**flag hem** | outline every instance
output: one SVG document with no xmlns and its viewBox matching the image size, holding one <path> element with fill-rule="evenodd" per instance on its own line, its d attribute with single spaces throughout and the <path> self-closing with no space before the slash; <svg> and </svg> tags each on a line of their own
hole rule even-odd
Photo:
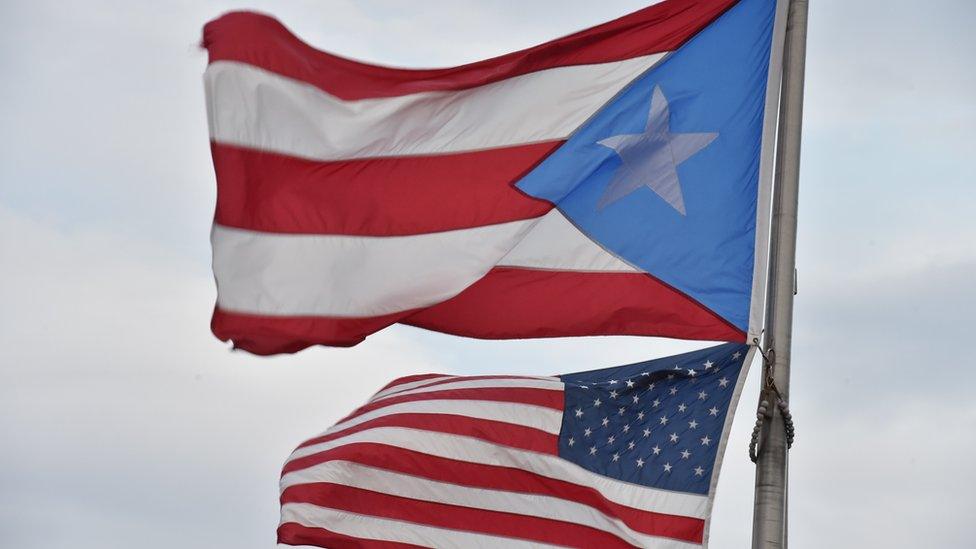
<svg viewBox="0 0 976 549">
<path fill-rule="evenodd" d="M 717 486 L 725 452 L 731 437 L 731 428 L 745 382 L 748 376 L 755 354 L 756 349 L 755 345 L 749 345 L 749 349 L 746 353 L 732 397 L 730 401 L 722 431 L 722 437 L 720 441 L 709 487 L 709 496 L 706 505 L 706 509 L 702 540 L 702 549 L 708 549 L 712 511 L 717 490 Z"/>
<path fill-rule="evenodd" d="M 781 89 L 783 51 L 785 44 L 785 30 L 787 1 L 777 0 L 771 40 L 767 79 L 760 158 L 756 222 L 756 238 L 754 250 L 754 261 L 753 282 L 747 336 L 747 343 L 751 344 L 753 340 L 760 338 L 764 323 L 769 255 L 769 247 L 775 151 L 779 102 Z"/>
</svg>

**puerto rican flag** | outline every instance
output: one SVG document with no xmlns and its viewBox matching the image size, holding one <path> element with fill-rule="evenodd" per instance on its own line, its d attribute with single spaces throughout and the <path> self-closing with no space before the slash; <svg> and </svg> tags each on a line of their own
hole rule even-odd
<svg viewBox="0 0 976 549">
<path fill-rule="evenodd" d="M 290 353 L 315 344 L 350 346 L 394 322 L 483 339 L 621 334 L 745 342 L 759 333 L 764 293 L 771 167 L 782 38 L 782 7 L 774 0 L 667 0 L 611 22 L 525 50 L 454 68 L 406 70 L 361 63 L 311 48 L 271 17 L 253 13 L 229 13 L 205 25 L 203 42 L 210 55 L 205 77 L 210 135 L 218 192 L 212 239 L 218 296 L 211 329 L 217 337 L 256 354 Z"/>
</svg>

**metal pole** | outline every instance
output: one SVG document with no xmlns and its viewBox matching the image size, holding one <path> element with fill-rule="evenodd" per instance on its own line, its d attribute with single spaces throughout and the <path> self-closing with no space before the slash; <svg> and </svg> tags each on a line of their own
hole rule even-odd
<svg viewBox="0 0 976 549">
<path fill-rule="evenodd" d="M 776 395 L 768 385 L 771 380 L 784 400 L 788 399 L 793 305 L 795 290 L 795 263 L 798 193 L 808 2 L 804 0 L 789 0 L 784 55 L 782 89 L 778 127 L 770 252 L 769 281 L 764 346 L 771 361 L 764 367 L 762 400 L 769 402 L 756 473 L 753 530 L 753 549 L 787 549 L 787 484 L 788 456 L 784 420 L 776 403 Z"/>
</svg>

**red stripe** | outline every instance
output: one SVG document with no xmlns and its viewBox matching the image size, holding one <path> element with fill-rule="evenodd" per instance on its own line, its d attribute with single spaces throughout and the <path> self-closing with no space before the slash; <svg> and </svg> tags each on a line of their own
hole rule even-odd
<svg viewBox="0 0 976 549">
<path fill-rule="evenodd" d="M 442 390 L 395 396 L 367 403 L 338 422 L 340 423 L 377 409 L 401 403 L 431 400 L 470 400 L 502 402 L 545 407 L 562 412 L 564 405 L 564 395 L 562 390 L 521 387 L 506 387 L 502 388 L 467 388 Z"/>
<path fill-rule="evenodd" d="M 353 318 L 269 316 L 225 311 L 216 306 L 211 323 L 212 333 L 221 341 L 233 341 L 234 348 L 242 349 L 257 355 L 270 355 L 282 353 L 294 353 L 310 346 L 320 344 L 339 347 L 350 347 L 362 342 L 367 336 L 396 322 L 415 311 L 407 311 L 376 317 Z"/>
<path fill-rule="evenodd" d="M 702 543 L 705 522 L 700 519 L 641 510 L 610 501 L 595 489 L 547 477 L 520 469 L 472 463 L 445 458 L 376 443 L 354 443 L 302 458 L 302 466 L 291 468 L 291 461 L 286 466 L 285 473 L 332 461 L 347 461 L 400 473 L 463 486 L 555 497 L 584 504 L 597 510 L 607 516 L 618 518 L 633 530 L 649 535 L 697 543 Z"/>
<path fill-rule="evenodd" d="M 389 97 L 427 91 L 466 89 L 549 68 L 616 61 L 676 49 L 733 4 L 737 0 L 669 0 L 595 27 L 527 49 L 462 66 L 438 69 L 398 69 L 362 63 L 317 50 L 302 41 L 276 20 L 264 15 L 246 12 L 229 13 L 205 24 L 202 45 L 208 49 L 210 62 L 226 60 L 248 63 L 285 76 L 306 82 L 342 99 L 349 100 L 377 97 Z"/>
<path fill-rule="evenodd" d="M 354 537 L 341 534 L 322 528 L 305 526 L 289 522 L 280 525 L 277 530 L 278 543 L 289 545 L 300 545 L 324 547 L 332 549 L 429 549 L 421 546 L 399 542 L 385 541 Z"/>
<path fill-rule="evenodd" d="M 384 158 L 323 162 L 215 143 L 211 145 L 218 187 L 215 221 L 221 225 L 265 232 L 383 236 L 410 235 L 474 227 L 539 217 L 553 208 L 549 202 L 530 197 L 512 185 L 562 143 L 546 142 L 483 151 L 434 156 Z"/>
<path fill-rule="evenodd" d="M 429 308 L 369 318 L 279 317 L 230 313 L 216 308 L 212 323 L 213 333 L 223 341 L 233 340 L 236 347 L 260 355 L 294 352 L 313 345 L 349 346 L 357 344 L 370 334 L 398 321 L 420 327 L 463 336 L 491 339 L 602 335 L 629 335 L 656 336 L 682 339 L 745 342 L 746 334 L 689 297 L 646 274 L 552 271 L 499 267 L 454 298 Z"/>
<path fill-rule="evenodd" d="M 392 381 L 376 392 L 378 394 L 401 385 L 432 379 L 442 378 L 446 376 L 446 374 L 441 374 L 432 373 L 428 374 L 419 374 L 398 378 Z M 457 376 L 449 376 L 453 379 L 446 381 L 450 381 L 457 378 Z M 418 388 L 426 385 L 426 384 L 418 386 Z"/>
<path fill-rule="evenodd" d="M 281 503 L 309 503 L 323 507 L 442 528 L 557 544 L 572 547 L 634 547 L 614 535 L 591 527 L 555 520 L 505 512 L 485 510 L 401 497 L 332 483 L 314 483 L 289 487 L 281 495 Z"/>
<path fill-rule="evenodd" d="M 745 341 L 746 334 L 692 299 L 648 275 L 641 273 L 620 273 L 553 271 L 501 267 L 494 269 L 486 276 L 452 299 L 417 312 L 400 321 L 406 324 L 463 336 L 490 339 L 600 335 L 643 335 L 698 340 Z"/>
<path fill-rule="evenodd" d="M 439 385 L 463 381 L 494 380 L 539 380 L 539 376 L 522 376 L 500 375 L 483 375 L 479 376 L 452 376 L 448 379 L 439 379 L 431 382 L 407 389 L 403 389 L 402 391 L 427 388 Z M 397 393 L 395 392 L 388 395 L 383 395 L 380 399 L 386 398 L 391 395 Z M 437 377 L 443 374 L 430 375 L 430 377 Z M 389 387 L 395 384 L 389 384 Z M 556 379 L 552 381 L 558 382 Z M 373 399 L 377 399 L 375 395 Z"/>
<path fill-rule="evenodd" d="M 451 414 L 403 413 L 376 418 L 338 432 L 313 438 L 301 444 L 301 448 L 333 440 L 366 430 L 383 427 L 404 427 L 477 438 L 491 443 L 554 455 L 558 453 L 558 436 L 529 427 L 498 421 Z M 304 468 L 302 457 L 286 464 L 284 472 Z"/>
</svg>

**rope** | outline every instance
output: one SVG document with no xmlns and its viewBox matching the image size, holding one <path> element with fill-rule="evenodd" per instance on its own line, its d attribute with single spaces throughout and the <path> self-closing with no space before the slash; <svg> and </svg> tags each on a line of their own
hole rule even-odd
<svg viewBox="0 0 976 549">
<path fill-rule="evenodd" d="M 773 376 L 773 371 L 775 354 L 772 349 L 764 352 L 759 344 L 758 338 L 754 338 L 753 342 L 763 359 L 766 376 L 764 381 L 763 396 L 775 396 L 775 402 L 781 413 L 785 426 L 785 431 L 787 442 L 787 450 L 791 449 L 795 438 L 795 427 L 787 401 L 782 396 L 775 383 Z M 749 446 L 749 456 L 753 464 L 757 462 L 763 448 L 762 432 L 766 419 L 772 417 L 769 401 L 763 398 L 757 407 L 756 421 Z"/>
</svg>

